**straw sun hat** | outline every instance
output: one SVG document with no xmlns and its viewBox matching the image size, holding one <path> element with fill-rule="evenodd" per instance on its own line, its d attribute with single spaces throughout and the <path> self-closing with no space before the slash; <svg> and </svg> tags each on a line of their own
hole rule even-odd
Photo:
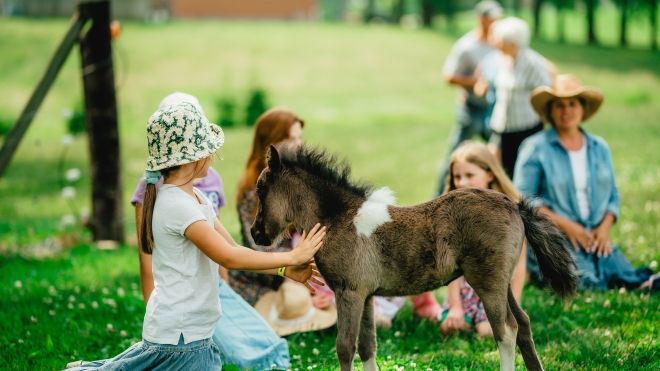
<svg viewBox="0 0 660 371">
<path fill-rule="evenodd" d="M 289 280 L 285 280 L 277 291 L 264 294 L 255 304 L 255 308 L 261 315 L 271 326 L 279 336 L 284 336 L 295 333 L 319 330 L 328 328 L 337 322 L 337 314 L 336 307 L 332 305 L 326 309 L 318 309 L 313 306 L 311 296 L 306 287 L 301 284 Z"/>
<path fill-rule="evenodd" d="M 224 133 L 218 125 L 211 124 L 196 105 L 186 101 L 181 101 L 158 110 L 150 117 L 147 127 L 148 154 L 147 171 L 156 171 L 175 166 L 194 162 L 210 156 L 224 144 Z"/>
<path fill-rule="evenodd" d="M 603 95 L 598 91 L 592 88 L 583 86 L 581 82 L 575 75 L 565 74 L 556 77 L 552 87 L 548 86 L 542 86 L 535 89 L 532 94 L 531 99 L 531 104 L 544 122 L 550 122 L 550 118 L 547 116 L 548 112 L 547 107 L 550 102 L 559 98 L 578 98 L 584 103 L 583 110 L 584 111 L 582 121 L 584 122 L 597 112 L 603 100 Z"/>
</svg>

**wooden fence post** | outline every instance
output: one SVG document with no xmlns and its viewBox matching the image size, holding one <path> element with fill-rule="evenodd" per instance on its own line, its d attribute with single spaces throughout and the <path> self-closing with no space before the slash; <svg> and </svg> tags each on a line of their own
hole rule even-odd
<svg viewBox="0 0 660 371">
<path fill-rule="evenodd" d="M 119 138 L 110 30 L 110 4 L 108 0 L 101 1 L 84 1 L 77 4 L 80 16 L 88 19 L 91 26 L 88 30 L 84 29 L 80 39 L 80 46 L 85 103 L 85 115 L 87 131 L 89 137 L 90 163 L 92 179 L 92 209 L 90 225 L 95 240 L 105 240 L 124 241 L 123 210 L 122 205 L 123 201 L 120 172 L 121 167 Z"/>
</svg>

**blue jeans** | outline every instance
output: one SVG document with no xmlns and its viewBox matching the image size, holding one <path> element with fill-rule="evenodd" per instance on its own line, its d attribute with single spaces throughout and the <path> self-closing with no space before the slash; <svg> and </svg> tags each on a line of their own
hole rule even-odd
<svg viewBox="0 0 660 371">
<path fill-rule="evenodd" d="M 179 370 L 222 370 L 222 363 L 219 350 L 211 338 L 204 339 L 185 344 L 182 334 L 177 345 L 157 344 L 144 340 L 133 345 L 122 353 L 110 359 L 88 362 L 82 362 L 80 366 L 68 370 L 103 370 L 107 371 L 138 370 L 154 370 L 158 371 Z"/>
<path fill-rule="evenodd" d="M 250 305 L 226 283 L 220 279 L 220 301 L 223 309 L 223 313 L 215 328 L 213 340 L 219 349 L 224 363 L 238 366 L 242 369 L 264 370 L 273 368 L 280 369 L 290 369 L 290 361 L 287 341 L 279 337 L 252 306 Z"/>
<path fill-rule="evenodd" d="M 458 114 L 458 121 L 454 129 L 443 164 L 440 170 L 440 175 L 438 181 L 438 188 L 435 196 L 443 195 L 448 175 L 450 158 L 455 149 L 463 142 L 473 138 L 476 134 L 485 141 L 489 140 L 491 132 L 488 122 L 488 110 L 467 105 L 460 108 Z"/>
<path fill-rule="evenodd" d="M 595 254 L 586 252 L 582 249 L 576 252 L 572 247 L 567 246 L 575 260 L 579 279 L 578 284 L 578 289 L 583 290 L 604 290 L 621 287 L 625 287 L 628 289 L 636 289 L 649 278 L 652 272 L 649 268 L 634 268 L 618 247 L 614 244 L 611 254 L 606 257 L 598 257 Z M 528 253 L 528 259 L 527 264 L 528 270 L 535 281 L 541 282 L 542 276 L 536 260 L 533 253 Z"/>
</svg>

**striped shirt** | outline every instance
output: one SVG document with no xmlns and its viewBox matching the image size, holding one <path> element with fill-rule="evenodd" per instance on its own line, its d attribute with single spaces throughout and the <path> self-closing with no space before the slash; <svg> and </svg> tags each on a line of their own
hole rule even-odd
<svg viewBox="0 0 660 371">
<path fill-rule="evenodd" d="M 538 53 L 528 48 L 520 50 L 512 66 L 509 59 L 501 53 L 495 53 L 483 63 L 491 64 L 490 68 L 484 68 L 483 71 L 490 71 L 490 76 L 484 76 L 495 88 L 495 102 L 490 123 L 491 128 L 497 133 L 507 133 L 524 131 L 532 128 L 538 124 L 540 119 L 534 110 L 530 102 L 531 92 L 537 87 L 551 84 L 550 74 L 547 67 L 547 61 Z"/>
</svg>

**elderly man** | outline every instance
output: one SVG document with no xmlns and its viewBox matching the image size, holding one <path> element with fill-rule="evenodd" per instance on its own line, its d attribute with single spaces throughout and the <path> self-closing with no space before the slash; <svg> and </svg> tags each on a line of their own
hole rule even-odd
<svg viewBox="0 0 660 371">
<path fill-rule="evenodd" d="M 474 94 L 473 88 L 478 79 L 477 68 L 487 55 L 495 51 L 494 47 L 489 43 L 491 24 L 502 16 L 502 7 L 495 0 L 484 0 L 476 5 L 475 12 L 478 18 L 478 27 L 464 35 L 455 43 L 446 59 L 442 72 L 445 81 L 451 85 L 459 87 L 461 91 L 457 116 L 457 123 L 450 141 L 448 151 L 441 169 L 437 194 L 439 195 L 443 193 L 448 171 L 447 167 L 449 158 L 458 145 L 476 135 L 480 136 L 484 140 L 488 140 L 490 132 L 487 120 L 488 105 L 484 99 Z"/>
</svg>

